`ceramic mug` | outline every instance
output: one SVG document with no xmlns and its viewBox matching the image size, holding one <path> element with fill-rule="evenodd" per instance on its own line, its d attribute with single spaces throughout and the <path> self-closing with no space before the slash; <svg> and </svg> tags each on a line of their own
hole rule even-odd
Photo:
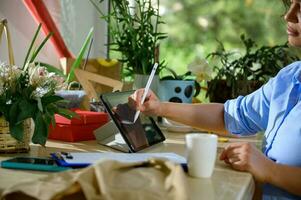
<svg viewBox="0 0 301 200">
<path fill-rule="evenodd" d="M 188 172 L 190 176 L 195 177 L 203 178 L 207 178 L 211 177 L 212 174 L 214 169 L 217 151 L 217 144 L 218 140 L 217 136 L 212 134 L 196 133 L 191 133 L 193 134 L 188 134 L 185 136 L 186 142 L 187 159 L 188 167 Z"/>
</svg>

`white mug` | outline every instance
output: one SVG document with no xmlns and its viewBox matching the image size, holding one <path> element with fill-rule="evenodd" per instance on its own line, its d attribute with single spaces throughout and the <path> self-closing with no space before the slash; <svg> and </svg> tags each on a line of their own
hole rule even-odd
<svg viewBox="0 0 301 200">
<path fill-rule="evenodd" d="M 196 133 L 191 133 L 193 134 L 188 134 L 185 136 L 186 140 L 187 161 L 188 163 L 188 171 L 189 175 L 195 177 L 208 178 L 212 175 L 215 164 L 216 157 L 217 151 L 217 140 L 218 142 L 217 136 L 212 134 Z"/>
</svg>

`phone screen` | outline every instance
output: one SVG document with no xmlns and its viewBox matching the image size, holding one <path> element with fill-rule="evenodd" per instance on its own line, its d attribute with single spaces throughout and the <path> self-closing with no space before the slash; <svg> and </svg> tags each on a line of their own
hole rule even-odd
<svg viewBox="0 0 301 200">
<path fill-rule="evenodd" d="M 25 157 L 18 157 L 8 160 L 8 162 L 23 163 L 32 164 L 49 165 L 56 165 L 56 162 L 54 160 L 45 158 L 46 159 L 41 158 L 37 158 Z"/>
</svg>

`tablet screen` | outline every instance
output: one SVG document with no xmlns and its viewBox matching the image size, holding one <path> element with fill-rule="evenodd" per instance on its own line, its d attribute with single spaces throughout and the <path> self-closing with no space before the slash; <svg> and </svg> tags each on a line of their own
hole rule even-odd
<svg viewBox="0 0 301 200">
<path fill-rule="evenodd" d="M 146 116 L 141 113 L 135 123 L 130 124 L 128 123 L 124 123 L 124 121 L 133 121 L 136 110 L 129 107 L 128 103 L 128 97 L 135 91 L 128 91 L 124 92 L 119 92 L 103 94 L 101 95 L 101 99 L 109 114 L 116 125 L 125 141 L 133 152 L 139 151 L 145 148 L 150 146 L 161 142 L 165 140 L 165 138 L 163 134 L 160 130 L 155 121 L 150 117 Z"/>
</svg>

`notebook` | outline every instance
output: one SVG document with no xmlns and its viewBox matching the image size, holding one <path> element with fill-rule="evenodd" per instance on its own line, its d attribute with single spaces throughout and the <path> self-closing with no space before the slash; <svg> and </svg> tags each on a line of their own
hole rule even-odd
<svg viewBox="0 0 301 200">
<path fill-rule="evenodd" d="M 160 158 L 167 159 L 171 161 L 182 165 L 186 165 L 187 161 L 184 157 L 174 153 L 133 153 L 135 154 L 129 153 L 124 153 L 102 152 L 104 153 L 98 152 L 62 152 L 58 152 L 54 153 L 51 153 L 51 157 L 54 158 L 59 166 L 78 168 L 79 167 L 85 167 L 87 166 L 103 160 L 115 160 L 117 161 L 129 163 L 134 162 L 142 162 L 152 158 Z"/>
</svg>

